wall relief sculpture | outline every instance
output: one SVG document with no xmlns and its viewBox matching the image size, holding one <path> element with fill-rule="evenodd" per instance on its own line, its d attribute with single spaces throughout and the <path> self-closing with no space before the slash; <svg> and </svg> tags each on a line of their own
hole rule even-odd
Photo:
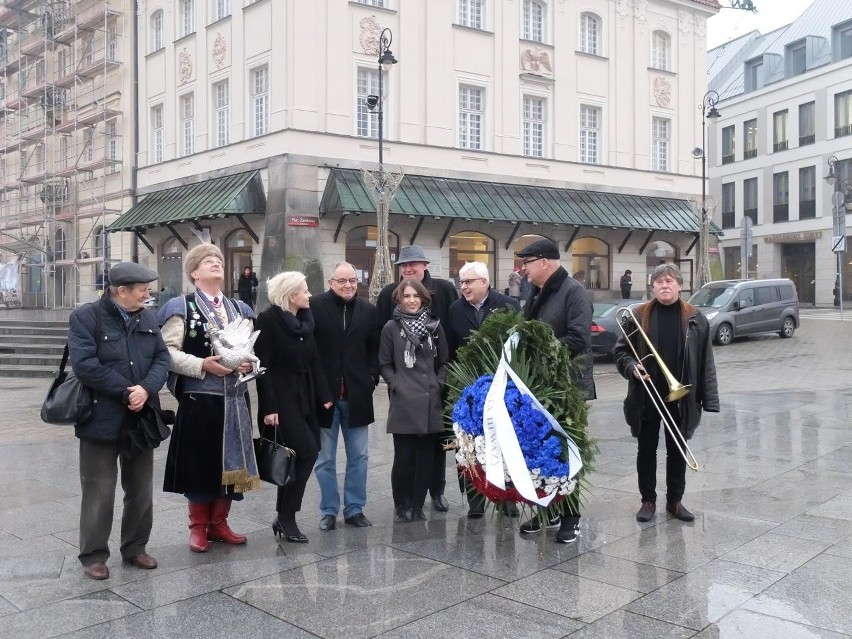
<svg viewBox="0 0 852 639">
<path fill-rule="evenodd" d="M 660 107 L 665 108 L 670 108 L 672 99 L 672 87 L 668 79 L 661 77 L 655 77 L 653 83 L 653 93 L 656 104 Z"/>
<path fill-rule="evenodd" d="M 521 66 L 523 70 L 536 74 L 552 73 L 552 66 L 549 54 L 546 50 L 535 50 L 527 48 L 521 52 Z"/>
<path fill-rule="evenodd" d="M 360 20 L 360 31 L 359 42 L 365 54 L 372 55 L 378 57 L 379 53 L 379 41 L 381 28 L 374 16 L 370 16 Z"/>
</svg>

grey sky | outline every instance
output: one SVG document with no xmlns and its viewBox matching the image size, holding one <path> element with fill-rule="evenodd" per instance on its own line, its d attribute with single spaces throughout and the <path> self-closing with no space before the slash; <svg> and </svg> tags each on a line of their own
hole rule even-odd
<svg viewBox="0 0 852 639">
<path fill-rule="evenodd" d="M 752 0 L 759 11 L 755 14 L 744 11 L 727 8 L 722 10 L 708 21 L 708 49 L 713 48 L 756 29 L 764 34 L 793 21 L 799 16 L 812 4 L 813 0 Z M 720 0 L 721 5 L 730 5 L 730 0 Z"/>
</svg>

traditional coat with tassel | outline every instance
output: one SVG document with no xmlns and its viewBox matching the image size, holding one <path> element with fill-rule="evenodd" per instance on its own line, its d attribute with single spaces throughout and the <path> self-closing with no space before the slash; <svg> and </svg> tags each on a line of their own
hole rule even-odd
<svg viewBox="0 0 852 639">
<path fill-rule="evenodd" d="M 236 384 L 238 375 L 233 373 L 221 378 L 202 371 L 203 360 L 214 354 L 206 333 L 212 322 L 223 328 L 224 324 L 205 295 L 198 290 L 195 294 L 170 299 L 158 314 L 165 341 L 172 357 L 169 387 L 178 400 L 179 406 L 169 448 L 164 479 L 164 491 L 215 497 L 255 489 L 260 486 L 252 440 L 253 425 L 250 413 L 247 384 Z M 241 316 L 254 319 L 254 312 L 247 304 L 224 297 L 223 302 L 228 324 Z"/>
</svg>

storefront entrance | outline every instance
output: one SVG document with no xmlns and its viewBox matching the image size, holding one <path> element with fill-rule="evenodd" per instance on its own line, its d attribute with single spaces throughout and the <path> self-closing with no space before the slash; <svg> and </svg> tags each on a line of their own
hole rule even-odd
<svg viewBox="0 0 852 639">
<path fill-rule="evenodd" d="M 815 304 L 815 243 L 810 243 L 782 244 L 782 257 L 781 268 L 782 276 L 791 279 L 796 286 L 800 303 Z"/>
</svg>

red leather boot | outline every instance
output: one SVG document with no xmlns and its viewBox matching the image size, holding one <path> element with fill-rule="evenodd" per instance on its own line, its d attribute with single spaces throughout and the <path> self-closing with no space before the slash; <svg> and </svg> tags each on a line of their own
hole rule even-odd
<svg viewBox="0 0 852 639">
<path fill-rule="evenodd" d="M 247 541 L 247 537 L 236 533 L 230 529 L 227 522 L 227 518 L 231 507 L 231 500 L 224 498 L 218 498 L 211 504 L 211 523 L 207 530 L 207 540 L 212 541 L 223 541 L 228 544 L 237 545 L 245 544 Z"/>
<path fill-rule="evenodd" d="M 209 545 L 207 535 L 208 528 L 211 520 L 211 504 L 194 502 L 189 501 L 190 536 L 189 544 L 192 552 L 207 552 Z"/>
</svg>

